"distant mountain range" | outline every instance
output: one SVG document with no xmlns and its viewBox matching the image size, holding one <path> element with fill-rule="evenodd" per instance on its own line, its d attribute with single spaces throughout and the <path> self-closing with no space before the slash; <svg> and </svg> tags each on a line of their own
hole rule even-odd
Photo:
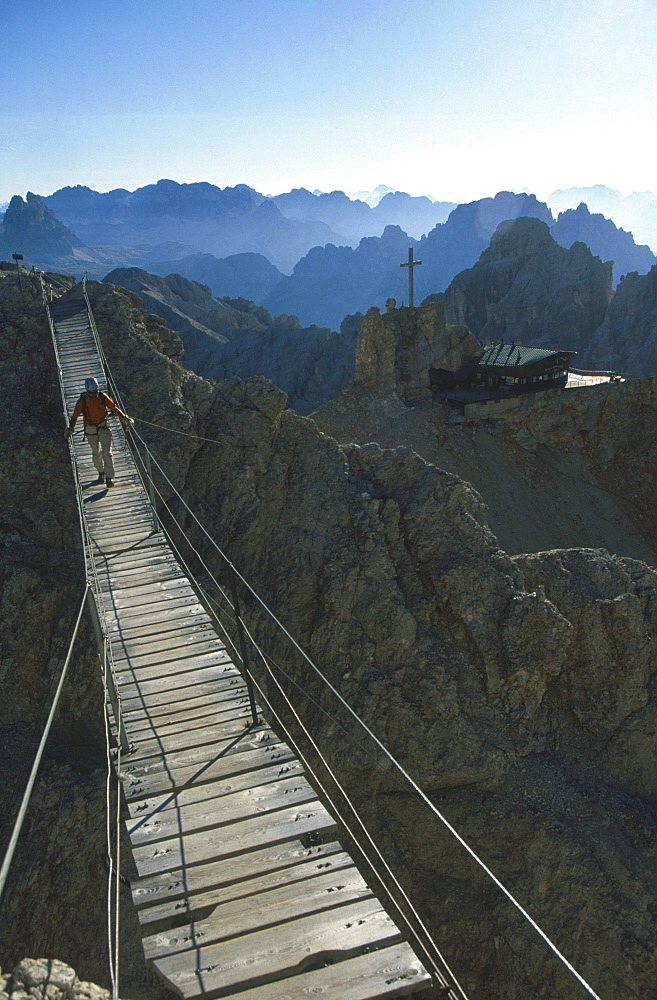
<svg viewBox="0 0 657 1000">
<path fill-rule="evenodd" d="M 427 198 L 414 198 L 404 193 L 389 193 L 373 208 L 364 202 L 352 201 L 342 192 L 315 194 L 301 188 L 269 199 L 246 185 L 223 189 L 207 183 L 180 184 L 165 179 L 132 192 L 121 189 L 102 194 L 81 186 L 64 188 L 41 199 L 70 230 L 88 246 L 140 246 L 174 241 L 187 244 L 191 248 L 221 257 L 244 253 L 260 253 L 281 270 L 288 272 L 311 247 L 328 243 L 354 245 L 364 236 L 381 234 L 388 223 L 398 224 L 419 236 L 447 217 L 453 205 L 449 203 L 435 203 Z"/>
<path fill-rule="evenodd" d="M 602 185 L 596 185 L 589 187 L 573 188 L 554 191 L 546 200 L 551 209 L 558 213 L 577 207 L 580 203 L 585 203 L 591 212 L 601 214 L 632 234 L 637 242 L 657 250 L 657 196 L 651 192 L 636 192 L 624 197 L 620 192 Z"/>
<path fill-rule="evenodd" d="M 222 189 L 210 184 L 178 184 L 172 181 L 161 181 L 132 192 L 120 188 L 104 195 L 82 186 L 64 188 L 45 199 L 30 193 L 25 201 L 16 195 L 7 207 L 0 236 L 0 253 L 22 252 L 29 263 L 100 277 L 115 267 L 138 267 L 165 277 L 173 272 L 209 286 L 214 296 L 248 299 L 259 303 L 273 314 L 297 316 L 304 328 L 315 324 L 337 330 L 345 316 L 365 312 L 372 304 L 382 307 L 391 296 L 401 305 L 408 300 L 407 270 L 400 268 L 411 246 L 422 263 L 415 271 L 415 300 L 444 291 L 457 273 L 474 265 L 501 222 L 525 217 L 543 220 L 558 243 L 567 248 L 581 242 L 604 261 L 613 261 L 613 282 L 629 272 L 647 273 L 657 259 L 648 246 L 637 246 L 632 235 L 581 204 L 554 217 L 549 207 L 532 195 L 507 192 L 456 207 L 401 193 L 385 192 L 374 207 L 338 192 L 327 194 L 298 189 L 269 199 L 245 185 Z"/>
</svg>

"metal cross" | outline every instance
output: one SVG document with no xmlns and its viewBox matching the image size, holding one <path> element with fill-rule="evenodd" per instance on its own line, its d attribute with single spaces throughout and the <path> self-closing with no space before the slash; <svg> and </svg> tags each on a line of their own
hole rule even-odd
<svg viewBox="0 0 657 1000">
<path fill-rule="evenodd" d="M 409 281 L 409 306 L 414 308 L 414 288 L 413 271 L 414 267 L 422 264 L 422 261 L 413 259 L 414 253 L 412 246 L 408 251 L 408 261 L 400 264 L 400 267 L 408 267 L 409 271 L 408 273 Z"/>
</svg>

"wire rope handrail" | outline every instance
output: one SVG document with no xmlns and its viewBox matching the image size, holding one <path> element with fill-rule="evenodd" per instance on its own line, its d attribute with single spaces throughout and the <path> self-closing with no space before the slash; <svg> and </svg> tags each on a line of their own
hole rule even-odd
<svg viewBox="0 0 657 1000">
<path fill-rule="evenodd" d="M 54 697 L 23 796 L 20 808 L 16 818 L 0 872 L 0 900 L 3 893 L 12 861 L 25 818 L 41 761 L 47 740 L 50 733 L 68 670 L 86 601 L 86 587 L 80 606 L 67 654 Z"/>
<path fill-rule="evenodd" d="M 239 571 L 213 538 L 177 489 L 142 436 L 133 428 L 132 433 L 141 443 L 167 484 L 182 503 L 193 520 L 224 562 L 290 644 L 356 723 L 374 743 L 413 792 L 440 822 L 529 924 L 557 958 L 594 1000 L 600 1000 L 599 996 L 521 904 L 472 848 L 379 739 L 339 693 L 335 687 L 308 656 L 285 627 Z M 85 277 L 83 287 L 90 323 L 107 378 L 114 386 L 113 394 L 121 404 L 121 397 L 106 360 L 95 324 L 91 307 L 87 294 Z M 212 439 L 198 437 L 198 440 L 220 444 Z M 184 433 L 165 427 L 175 433 Z M 196 439 L 196 435 L 183 434 Z"/>
</svg>

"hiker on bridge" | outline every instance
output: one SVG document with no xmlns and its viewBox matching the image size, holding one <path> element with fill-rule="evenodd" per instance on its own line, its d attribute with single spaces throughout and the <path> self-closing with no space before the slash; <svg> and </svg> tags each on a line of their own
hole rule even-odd
<svg viewBox="0 0 657 1000">
<path fill-rule="evenodd" d="M 134 424 L 134 420 L 122 411 L 106 393 L 99 391 L 98 381 L 93 377 L 87 377 L 85 381 L 85 390 L 77 401 L 68 426 L 64 432 L 64 436 L 67 440 L 73 432 L 78 417 L 82 415 L 84 419 L 84 433 L 92 451 L 93 464 L 99 474 L 96 483 L 102 483 L 104 478 L 107 487 L 113 486 L 114 468 L 112 453 L 112 434 L 107 422 L 108 410 L 120 418 L 124 426 Z"/>
</svg>

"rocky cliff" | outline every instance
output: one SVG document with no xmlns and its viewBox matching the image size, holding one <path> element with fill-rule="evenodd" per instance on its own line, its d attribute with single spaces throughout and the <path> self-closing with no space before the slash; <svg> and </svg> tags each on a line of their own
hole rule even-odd
<svg viewBox="0 0 657 1000">
<path fill-rule="evenodd" d="M 657 266 L 653 266 L 647 274 L 629 273 L 622 279 L 609 306 L 603 322 L 595 332 L 591 346 L 591 354 L 598 366 L 634 375 L 657 374 Z"/>
<path fill-rule="evenodd" d="M 594 255 L 613 262 L 613 283 L 615 288 L 623 275 L 636 271 L 643 274 L 656 264 L 657 259 L 648 245 L 637 245 L 632 233 L 619 228 L 608 218 L 599 213 L 589 211 L 587 204 L 581 203 L 577 208 L 561 212 L 551 228 L 552 237 L 562 246 L 569 249 L 575 242 L 584 242 Z"/>
<path fill-rule="evenodd" d="M 577 367 L 588 367 L 593 332 L 601 324 L 612 295 L 611 266 L 594 257 L 583 243 L 574 243 L 567 251 L 553 239 L 547 225 L 538 219 L 523 218 L 499 226 L 474 267 L 462 272 L 454 278 L 444 295 L 446 315 L 449 322 L 466 326 L 484 344 L 503 341 L 552 348 L 570 349 L 579 352 L 572 364 Z"/>
<path fill-rule="evenodd" d="M 74 248 L 82 245 L 82 241 L 62 223 L 38 196 L 28 191 L 26 202 L 18 194 L 12 198 L 4 215 L 2 230 L 0 234 L 0 254 L 19 252 L 33 260 L 70 256 Z"/>
<path fill-rule="evenodd" d="M 487 525 L 485 501 L 468 483 L 404 446 L 341 444 L 289 409 L 280 390 L 260 378 L 208 384 L 180 367 L 180 342 L 158 319 L 146 317 L 137 298 L 110 285 L 91 284 L 90 293 L 108 359 L 131 413 L 161 425 L 146 434 L 177 484 L 192 491 L 226 551 L 349 701 L 604 996 L 627 990 L 654 998 L 654 924 L 650 910 L 657 886 L 654 861 L 657 826 L 654 758 L 657 573 L 644 563 L 596 549 L 509 555 Z M 376 836 L 438 937 L 467 990 L 481 998 L 571 998 L 575 987 L 546 957 L 545 951 L 426 813 L 348 739 L 323 733 L 327 753 L 348 783 Z M 11 413 L 20 412 L 26 389 L 43 379 L 49 431 L 35 434 L 18 417 L 2 440 L 14 475 L 19 467 L 27 485 L 4 508 L 27 496 L 43 512 L 55 480 L 64 505 L 61 529 L 70 539 L 70 565 L 80 564 L 52 362 L 36 299 L 3 347 Z M 90 980 L 91 948 L 67 948 L 80 899 L 75 880 L 66 899 L 67 927 L 45 912 L 44 900 L 61 884 L 61 869 L 49 862 L 29 878 L 31 859 L 27 845 L 16 875 L 5 965 L 41 950 L 41 940 Z M 69 616 L 77 600 L 74 585 L 54 609 L 40 601 L 42 583 L 35 568 L 33 590 L 13 598 L 14 562 L 6 562 L 3 632 L 22 612 L 48 637 Z M 411 336 L 414 317 L 403 311 L 380 318 L 400 375 L 410 376 L 396 396 L 404 413 L 429 415 L 414 387 Z M 36 648 L 21 660 L 18 649 L 6 668 L 14 690 L 44 690 L 44 663 Z M 89 899 L 82 931 L 93 942 L 104 904 Z M 52 813 L 45 815 L 52 850 L 71 834 Z M 47 442 L 51 476 L 32 460 L 31 440 Z M 429 324 L 451 337 L 437 306 L 416 329 L 428 340 Z M 6 317 L 19 308 L 11 274 L 1 284 Z M 548 410 L 530 429 L 537 441 L 559 417 Z M 298 702 L 310 725 L 322 732 L 323 718 L 307 702 Z M 166 426 L 215 440 L 183 444 Z M 367 352 L 366 367 L 390 372 L 390 362 Z M 618 402 L 611 428 L 619 437 L 622 409 Z M 519 425 L 517 448 L 533 449 Z M 36 565 L 47 557 L 47 543 L 35 552 Z M 20 381 L 10 381 L 17 361 L 22 365 Z M 29 539 L 39 526 L 30 522 L 22 530 Z M 598 421 L 590 415 L 589 433 L 595 437 Z M 647 480 L 639 503 L 649 502 Z M 19 916 L 33 914 L 26 928 Z"/>
</svg>

